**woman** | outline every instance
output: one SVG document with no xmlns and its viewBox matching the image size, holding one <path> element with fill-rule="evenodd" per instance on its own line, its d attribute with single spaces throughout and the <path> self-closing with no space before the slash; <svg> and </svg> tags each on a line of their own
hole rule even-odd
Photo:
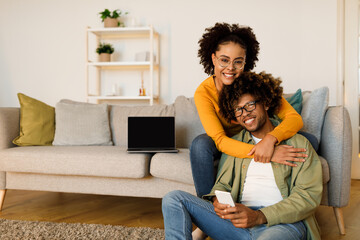
<svg viewBox="0 0 360 240">
<path fill-rule="evenodd" d="M 241 158 L 250 157 L 253 155 L 255 161 L 264 162 L 264 163 L 272 161 L 292 166 L 296 165 L 287 161 L 302 161 L 306 155 L 301 153 L 305 149 L 298 149 L 288 146 L 276 146 L 277 143 L 294 135 L 302 128 L 303 124 L 301 117 L 283 97 L 282 102 L 278 117 L 282 120 L 281 124 L 263 138 L 262 141 L 255 146 L 231 139 L 232 136 L 240 131 L 241 127 L 235 123 L 229 123 L 219 114 L 218 95 L 224 85 L 232 84 L 234 80 L 244 71 L 251 71 L 255 66 L 255 62 L 258 60 L 259 44 L 251 28 L 237 25 L 238 24 L 216 23 L 215 26 L 206 29 L 202 37 L 199 41 L 200 48 L 198 52 L 200 59 L 200 63 L 204 66 L 205 72 L 211 76 L 201 83 L 195 93 L 194 98 L 199 116 L 206 133 L 196 137 L 192 143 L 190 150 L 190 155 L 193 177 L 196 190 L 199 197 L 209 193 L 214 183 L 214 160 L 220 156 L 220 152 Z"/>
</svg>

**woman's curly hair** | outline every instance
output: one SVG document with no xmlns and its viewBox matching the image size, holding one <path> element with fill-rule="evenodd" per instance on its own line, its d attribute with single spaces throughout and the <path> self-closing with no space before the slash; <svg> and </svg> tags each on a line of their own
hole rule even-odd
<svg viewBox="0 0 360 240">
<path fill-rule="evenodd" d="M 212 54 L 219 50 L 219 45 L 229 42 L 239 43 L 246 51 L 246 55 L 244 71 L 248 71 L 252 70 L 256 66 L 255 62 L 259 59 L 257 57 L 259 50 L 259 43 L 256 39 L 256 37 L 251 28 L 246 26 L 240 26 L 237 24 L 220 23 L 216 23 L 215 26 L 205 29 L 205 33 L 201 36 L 203 37 L 198 41 L 200 47 L 198 51 L 198 57 L 200 58 L 200 62 L 204 67 L 205 73 L 212 75 L 214 74 L 214 67 L 212 61 Z"/>
<path fill-rule="evenodd" d="M 241 96 L 245 94 L 251 94 L 258 101 L 269 107 L 268 112 L 269 117 L 273 117 L 276 113 L 277 114 L 281 105 L 282 96 L 283 92 L 283 88 L 280 86 L 281 82 L 280 78 L 275 78 L 270 74 L 263 72 L 259 73 L 249 72 L 244 72 L 230 85 L 224 85 L 220 93 L 219 98 L 219 104 L 220 112 L 227 121 L 236 120 L 235 113 L 235 109 L 238 103 Z"/>
</svg>

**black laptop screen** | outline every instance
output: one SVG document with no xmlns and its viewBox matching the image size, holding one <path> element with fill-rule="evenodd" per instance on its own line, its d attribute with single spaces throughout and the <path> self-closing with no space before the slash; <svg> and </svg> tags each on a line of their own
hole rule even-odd
<svg viewBox="0 0 360 240">
<path fill-rule="evenodd" d="M 175 148 L 175 117 L 138 117 L 128 117 L 128 148 L 154 148 L 158 149 L 165 148 Z"/>
</svg>

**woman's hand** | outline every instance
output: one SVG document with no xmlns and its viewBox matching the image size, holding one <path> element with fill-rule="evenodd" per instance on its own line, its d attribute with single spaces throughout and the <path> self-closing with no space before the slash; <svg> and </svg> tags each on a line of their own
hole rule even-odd
<svg viewBox="0 0 360 240">
<path fill-rule="evenodd" d="M 303 152 L 306 152 L 306 149 L 302 148 L 294 148 L 293 146 L 285 145 L 280 145 L 275 147 L 275 150 L 272 158 L 271 161 L 290 166 L 294 167 L 298 165 L 295 164 L 288 161 L 299 162 L 303 162 L 305 161 L 304 157 L 305 158 L 309 156 Z"/>
<path fill-rule="evenodd" d="M 256 144 L 252 150 L 248 153 L 249 156 L 254 155 L 254 161 L 257 162 L 269 163 L 270 162 L 273 155 L 275 149 L 275 145 L 277 141 L 277 139 L 273 136 L 269 134 L 267 134 L 260 142 Z"/>
</svg>

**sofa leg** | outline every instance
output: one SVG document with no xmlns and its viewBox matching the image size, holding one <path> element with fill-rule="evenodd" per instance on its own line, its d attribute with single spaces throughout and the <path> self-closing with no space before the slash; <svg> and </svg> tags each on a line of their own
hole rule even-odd
<svg viewBox="0 0 360 240">
<path fill-rule="evenodd" d="M 334 212 L 338 226 L 340 234 L 343 235 L 345 235 L 346 234 L 345 229 L 345 225 L 344 221 L 342 208 L 333 207 Z"/>
<path fill-rule="evenodd" d="M 4 200 L 5 199 L 6 189 L 1 189 L 0 192 L 0 211 L 1 211 L 3 206 Z"/>
</svg>

